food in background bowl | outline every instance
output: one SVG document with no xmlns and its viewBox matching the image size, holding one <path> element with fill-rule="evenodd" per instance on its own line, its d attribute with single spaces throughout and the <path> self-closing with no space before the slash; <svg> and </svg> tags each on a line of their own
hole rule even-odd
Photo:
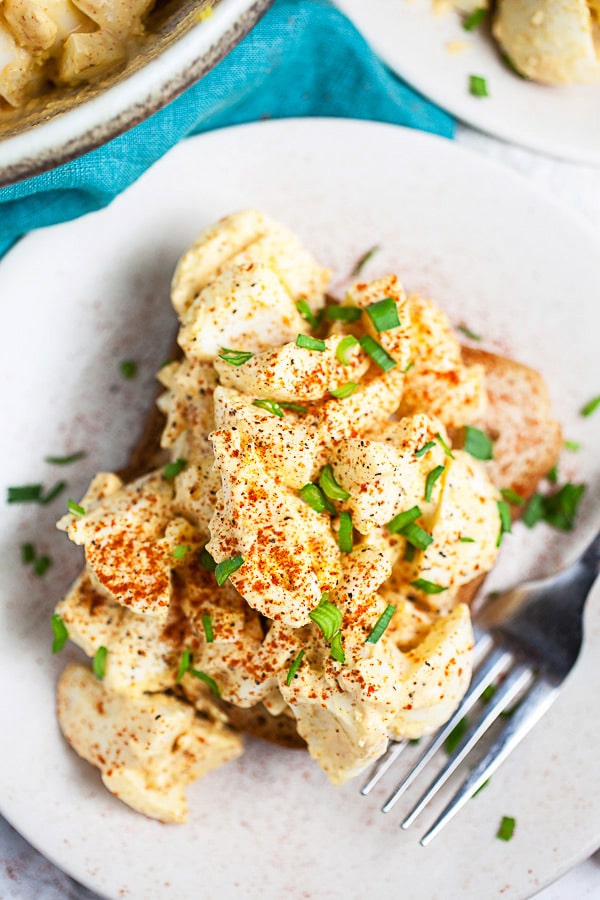
<svg viewBox="0 0 600 900">
<path fill-rule="evenodd" d="M 232 726 L 303 743 L 336 785 L 353 777 L 384 753 L 389 740 L 427 735 L 448 719 L 469 685 L 472 635 L 468 601 L 495 559 L 511 514 L 499 487 L 525 498 L 554 463 L 560 448 L 560 427 L 548 417 L 548 401 L 539 375 L 519 365 L 482 352 L 467 360 L 443 313 L 431 301 L 405 292 L 396 275 L 352 285 L 341 304 L 325 296 L 329 275 L 288 230 L 252 209 L 225 219 L 203 233 L 177 266 L 171 296 L 180 320 L 179 344 L 186 356 L 161 368 L 164 461 L 127 483 L 112 473 L 100 473 L 59 525 L 85 550 L 86 568 L 55 612 L 57 642 L 71 638 L 94 662 L 67 667 L 58 684 L 58 717 L 64 735 L 78 753 L 100 768 L 106 786 L 134 809 L 164 821 L 182 821 L 186 814 L 184 787 L 189 781 L 241 753 L 241 741 Z"/>
</svg>

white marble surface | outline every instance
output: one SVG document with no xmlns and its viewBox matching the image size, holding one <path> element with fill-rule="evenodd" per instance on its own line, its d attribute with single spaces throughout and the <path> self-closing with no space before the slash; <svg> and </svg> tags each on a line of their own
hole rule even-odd
<svg viewBox="0 0 600 900">
<path fill-rule="evenodd" d="M 513 169 L 538 186 L 540 190 L 550 195 L 561 205 L 583 220 L 600 236 L 600 168 L 578 165 L 544 157 L 514 146 L 508 145 L 463 126 L 459 126 L 457 138 L 460 143 Z M 0 816 L 0 900 L 94 900 L 95 895 L 74 882 L 33 849 Z M 593 900 L 600 897 L 600 851 L 537 895 L 540 900 Z"/>
</svg>

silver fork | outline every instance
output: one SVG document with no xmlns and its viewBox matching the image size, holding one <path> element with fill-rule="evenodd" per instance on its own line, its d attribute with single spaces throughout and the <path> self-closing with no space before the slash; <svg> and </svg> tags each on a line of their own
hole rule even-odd
<svg viewBox="0 0 600 900">
<path fill-rule="evenodd" d="M 383 805 L 382 812 L 388 812 L 428 764 L 458 724 L 475 705 L 486 689 L 500 679 L 492 698 L 484 705 L 477 720 L 471 724 L 442 769 L 401 823 L 403 830 L 411 825 L 467 756 L 498 717 L 516 703 L 505 724 L 481 760 L 470 771 L 446 807 L 419 842 L 425 847 L 487 781 L 548 709 L 557 697 L 562 683 L 575 664 L 582 645 L 584 605 L 600 569 L 600 532 L 576 561 L 569 567 L 548 578 L 530 583 L 496 596 L 484 606 L 475 629 L 475 669 L 470 687 L 453 716 L 431 739 L 426 748 Z M 366 796 L 383 777 L 410 742 L 392 742 L 360 792 Z"/>
</svg>

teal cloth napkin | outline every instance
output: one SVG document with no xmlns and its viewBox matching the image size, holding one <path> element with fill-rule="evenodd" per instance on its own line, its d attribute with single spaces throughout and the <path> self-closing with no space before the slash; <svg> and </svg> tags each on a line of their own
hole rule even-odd
<svg viewBox="0 0 600 900">
<path fill-rule="evenodd" d="M 23 234 L 33 229 L 71 219 L 107 205 L 183 137 L 209 130 L 259 119 L 298 116 L 331 116 L 378 120 L 417 128 L 452 138 L 453 119 L 409 89 L 381 63 L 348 19 L 326 0 L 278 0 L 248 36 L 207 76 L 149 119 L 105 145 L 51 171 L 0 190 L 0 256 Z"/>
</svg>

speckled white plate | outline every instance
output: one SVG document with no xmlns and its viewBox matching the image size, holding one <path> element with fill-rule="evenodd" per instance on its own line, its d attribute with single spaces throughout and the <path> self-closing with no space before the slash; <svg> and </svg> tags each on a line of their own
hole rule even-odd
<svg viewBox="0 0 600 900">
<path fill-rule="evenodd" d="M 432 0 L 339 0 L 337 4 L 351 18 L 389 65 L 415 88 L 464 122 L 502 139 L 564 159 L 600 165 L 600 84 L 559 86 L 544 86 L 519 78 L 502 61 L 496 45 L 485 26 L 469 33 L 463 30 L 461 17 L 451 12 L 437 17 L 432 12 Z M 469 92 L 469 77 L 472 73 L 486 78 L 490 96 L 485 98 L 472 97 Z M 457 41 L 466 45 L 461 53 L 448 52 L 448 43 Z"/>
<path fill-rule="evenodd" d="M 524 898 L 590 853 L 600 841 L 600 738 L 597 727 L 597 686 L 600 675 L 600 589 L 589 599 L 584 653 L 555 707 L 489 785 L 426 851 L 416 839 L 440 808 L 427 812 L 413 832 L 399 832 L 400 809 L 385 818 L 376 811 L 390 780 L 375 797 L 360 798 L 357 782 L 335 790 L 307 756 L 249 741 L 245 756 L 189 789 L 190 821 L 186 826 L 164 826 L 136 815 L 105 791 L 96 772 L 63 744 L 54 719 L 54 681 L 72 650 L 52 658 L 49 620 L 53 605 L 79 568 L 79 552 L 51 527 L 70 496 L 78 498 L 93 471 L 121 467 L 153 394 L 153 373 L 168 353 L 175 322 L 168 303 L 168 284 L 176 259 L 201 228 L 231 210 L 256 205 L 296 228 L 309 247 L 342 278 L 367 247 L 382 245 L 364 276 L 397 270 L 409 286 L 430 293 L 452 316 L 484 335 L 484 346 L 511 353 L 543 371 L 568 437 L 582 442 L 581 453 L 567 455 L 561 468 L 566 475 L 591 481 L 576 534 L 565 536 L 539 526 L 531 533 L 518 526 L 506 541 L 491 585 L 509 584 L 528 571 L 544 572 L 573 556 L 592 531 L 598 510 L 600 415 L 582 420 L 576 410 L 600 389 L 598 359 L 600 254 L 592 236 L 516 177 L 440 139 L 383 125 L 333 120 L 267 122 L 213 133 L 180 144 L 107 210 L 26 237 L 0 264 L 0 333 L 4 419 L 0 469 L 5 485 L 68 478 L 69 488 L 50 507 L 4 507 L 0 528 L 0 722 L 0 809 L 30 841 L 79 880 L 110 898 L 242 898 L 246 900 L 404 898 L 414 900 Z M 41 580 L 20 563 L 20 544 L 29 539 L 54 557 L 54 567 Z M 86 448 L 88 457 L 67 470 L 49 466 L 43 456 Z M 505 844 L 494 837 L 502 814 L 517 818 L 515 839 Z M 125 358 L 138 361 L 138 377 L 124 382 L 117 366 Z"/>
</svg>

